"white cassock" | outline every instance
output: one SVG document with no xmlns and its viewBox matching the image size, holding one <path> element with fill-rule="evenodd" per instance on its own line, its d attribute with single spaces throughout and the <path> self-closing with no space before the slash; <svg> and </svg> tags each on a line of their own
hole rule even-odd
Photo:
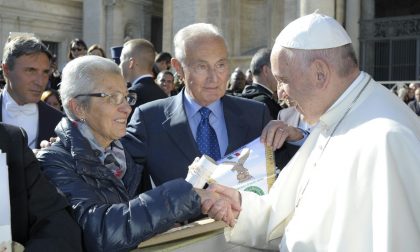
<svg viewBox="0 0 420 252">
<path fill-rule="evenodd" d="M 228 241 L 258 248 L 268 248 L 283 251 L 337 251 L 341 252 L 368 251 L 420 251 L 420 119 L 402 102 L 394 94 L 371 79 L 369 75 L 362 72 L 356 80 L 331 108 L 322 116 L 303 146 L 280 174 L 268 195 L 261 197 L 249 192 L 242 192 L 242 210 L 233 229 L 225 228 L 225 236 Z"/>
</svg>

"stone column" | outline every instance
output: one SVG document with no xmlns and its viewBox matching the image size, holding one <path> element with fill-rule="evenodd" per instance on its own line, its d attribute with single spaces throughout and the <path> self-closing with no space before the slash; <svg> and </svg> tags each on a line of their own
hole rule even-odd
<svg viewBox="0 0 420 252">
<path fill-rule="evenodd" d="M 346 0 L 335 0 L 335 16 L 336 20 L 344 26 L 345 26 L 346 10 Z"/>
<path fill-rule="evenodd" d="M 363 0 L 365 1 L 361 1 L 361 18 L 366 19 L 374 19 L 375 17 L 375 1 L 373 0 Z"/>
<path fill-rule="evenodd" d="M 285 22 L 285 17 L 282 17 L 285 15 L 285 11 L 286 3 L 282 1 L 272 0 L 268 2 L 269 6 L 269 10 L 273 10 L 270 12 L 272 13 L 270 19 L 270 33 L 268 37 L 267 38 L 267 47 L 271 49 L 274 44 L 275 40 L 278 35 L 288 23 Z M 279 15 L 278 13 L 283 13 L 283 15 Z"/>
<path fill-rule="evenodd" d="M 362 64 L 363 62 L 363 69 L 369 73 L 373 75 L 374 74 L 374 70 L 373 68 L 375 64 L 375 50 L 374 43 L 375 42 L 371 41 L 368 43 L 363 44 L 365 45 L 359 44 L 364 47 L 364 55 L 360 55 L 360 57 L 363 57 Z M 361 20 L 371 20 L 375 18 L 375 1 L 373 0 L 365 0 L 360 2 L 360 15 L 359 15 Z M 363 28 L 370 30 L 372 35 L 375 29 L 375 27 L 372 22 L 369 26 Z M 359 49 L 358 47 L 358 51 L 362 51 Z M 359 27 L 360 30 L 360 24 L 358 27 Z"/>
<path fill-rule="evenodd" d="M 124 32 L 124 26 L 123 19 L 124 15 L 123 10 L 124 0 L 105 0 L 106 22 L 106 41 L 105 45 L 107 49 L 107 54 L 110 54 L 110 47 L 116 46 L 120 46 L 123 44 Z"/>
<path fill-rule="evenodd" d="M 231 13 L 230 21 L 231 19 L 230 27 L 232 32 L 233 38 L 231 35 L 231 42 L 229 46 L 228 44 L 230 51 L 230 55 L 235 57 L 241 55 L 241 40 L 246 38 L 241 37 L 241 8 L 241 4 L 240 0 L 233 1 L 231 0 Z"/>
<path fill-rule="evenodd" d="M 330 16 L 335 18 L 335 1 L 333 0 L 319 0 L 315 1 L 311 0 L 300 0 L 299 3 L 299 16 L 302 16 L 307 15 L 312 13 L 316 10 L 318 9 L 320 13 Z"/>
<path fill-rule="evenodd" d="M 163 26 L 162 33 L 163 31 L 162 38 L 162 51 L 173 52 L 172 47 L 173 49 L 173 33 L 174 35 L 173 28 L 173 19 L 174 21 L 173 12 L 173 0 L 164 0 L 163 3 Z M 174 56 L 172 52 L 172 56 Z"/>
<path fill-rule="evenodd" d="M 83 0 L 83 40 L 87 43 L 88 47 L 93 44 L 97 43 L 104 47 L 105 45 L 105 8 L 102 0 Z"/>
<path fill-rule="evenodd" d="M 352 41 L 353 46 L 357 56 L 359 60 L 360 58 L 360 41 L 359 43 L 360 28 L 359 21 L 361 17 L 361 1 L 359 0 L 349 0 L 351 1 L 346 1 L 346 17 L 345 21 L 346 27 L 345 27 Z"/>
<path fill-rule="evenodd" d="M 288 24 L 300 16 L 300 11 L 299 7 L 300 7 L 299 1 L 293 0 L 284 0 L 283 17 L 284 27 L 283 25 L 282 29 Z"/>
<path fill-rule="evenodd" d="M 173 40 L 174 35 L 182 28 L 190 24 L 198 22 L 197 17 L 199 6 L 201 1 L 191 0 L 164 0 L 164 6 L 163 29 L 163 39 L 162 46 L 163 50 L 170 52 L 174 55 Z"/>
</svg>

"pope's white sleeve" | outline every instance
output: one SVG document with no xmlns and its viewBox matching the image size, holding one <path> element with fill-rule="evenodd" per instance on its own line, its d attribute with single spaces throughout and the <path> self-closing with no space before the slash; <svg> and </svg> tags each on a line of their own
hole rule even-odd
<svg viewBox="0 0 420 252">
<path fill-rule="evenodd" d="M 374 251 L 418 251 L 420 247 L 420 182 L 420 142 L 418 137 L 405 127 L 396 127 L 383 138 L 385 141 L 377 145 L 376 154 L 376 160 L 370 163 L 373 165 L 369 168 L 376 170 L 373 176 L 372 185 L 373 189 L 372 196 L 372 246 Z"/>
<path fill-rule="evenodd" d="M 268 199 L 268 195 L 260 196 L 252 192 L 241 191 L 242 199 L 241 211 L 234 228 L 225 228 L 225 237 L 226 241 L 237 244 L 256 248 L 277 250 L 280 242 L 279 239 L 273 240 L 269 242 L 267 233 L 272 207 Z"/>
</svg>

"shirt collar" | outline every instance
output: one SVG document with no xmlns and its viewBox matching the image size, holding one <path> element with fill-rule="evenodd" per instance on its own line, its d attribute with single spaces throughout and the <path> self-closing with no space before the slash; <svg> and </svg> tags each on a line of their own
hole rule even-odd
<svg viewBox="0 0 420 252">
<path fill-rule="evenodd" d="M 137 82 L 144 78 L 150 77 L 153 78 L 153 75 L 149 74 L 144 74 L 146 75 L 142 75 L 140 76 L 132 82 L 131 81 L 132 84 L 139 83 Z"/>
<path fill-rule="evenodd" d="M 264 85 L 261 84 L 257 82 L 253 82 L 253 84 L 257 85 L 263 88 L 269 92 L 269 93 L 273 95 L 273 91 L 272 91 Z"/>
<path fill-rule="evenodd" d="M 325 125 L 327 128 L 335 124 L 341 117 L 336 115 L 343 115 L 349 108 L 357 97 L 358 97 L 363 88 L 367 85 L 367 82 L 371 79 L 369 75 L 361 71 L 359 75 L 353 82 L 346 90 L 328 110 L 321 116 L 320 120 L 321 124 Z"/>
<path fill-rule="evenodd" d="M 19 105 L 7 91 L 7 88 L 5 87 L 2 92 L 2 110 L 5 111 L 9 105 L 11 105 L 23 108 L 25 107 L 30 110 L 36 113 L 37 109 L 37 103 L 28 103 L 23 105 Z M 1 110 L 0 113 L 2 112 Z"/>
<path fill-rule="evenodd" d="M 188 118 L 192 117 L 197 114 L 198 111 L 202 106 L 197 103 L 184 89 L 183 94 L 185 98 L 184 101 L 184 107 L 185 107 Z M 222 104 L 220 99 L 219 99 L 205 107 L 209 108 L 212 112 L 212 113 L 216 118 L 217 119 L 221 118 L 223 115 Z"/>
<path fill-rule="evenodd" d="M 3 107 L 8 103 L 14 103 L 19 106 L 23 106 L 29 104 L 37 104 L 35 103 L 29 103 L 22 105 L 17 104 L 17 103 L 13 98 L 7 91 L 7 90 L 6 86 L 5 86 L 2 92 L 2 96 L 3 104 L 1 105 L 5 105 Z"/>
<path fill-rule="evenodd" d="M 356 86 L 361 85 L 361 83 L 364 77 L 365 77 L 365 73 L 361 71 L 357 78 L 352 82 L 352 83 L 345 91 L 334 103 L 328 110 L 332 109 L 333 108 L 348 96 L 356 87 Z"/>
</svg>

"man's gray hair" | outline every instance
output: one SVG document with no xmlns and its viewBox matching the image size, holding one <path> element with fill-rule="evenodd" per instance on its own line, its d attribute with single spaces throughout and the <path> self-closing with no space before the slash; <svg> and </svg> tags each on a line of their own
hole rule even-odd
<svg viewBox="0 0 420 252">
<path fill-rule="evenodd" d="M 253 75 L 259 76 L 262 71 L 263 66 L 267 65 L 267 66 L 271 67 L 270 59 L 271 49 L 266 48 L 262 48 L 255 53 L 250 63 L 250 69 Z"/>
<path fill-rule="evenodd" d="M 303 70 L 310 66 L 313 61 L 317 59 L 321 59 L 325 61 L 330 65 L 334 67 L 340 77 L 344 77 L 348 75 L 352 72 L 354 68 L 358 67 L 358 63 L 356 55 L 354 50 L 352 44 L 347 44 L 342 46 L 334 48 L 313 50 L 307 50 L 283 48 L 286 52 L 287 57 L 290 63 L 291 62 L 298 59 L 301 63 L 300 66 Z"/>
<path fill-rule="evenodd" d="M 120 68 L 112 60 L 94 55 L 89 55 L 87 56 L 79 57 L 69 62 L 64 68 L 62 74 L 62 79 L 59 90 L 60 95 L 65 113 L 70 119 L 75 120 L 79 119 L 69 108 L 69 101 L 78 95 L 92 93 L 98 86 L 98 80 L 103 77 L 104 74 L 114 74 L 121 75 Z M 84 108 L 88 108 L 90 99 L 88 96 L 85 96 L 77 98 L 77 103 Z"/>
<path fill-rule="evenodd" d="M 10 70 L 14 69 L 16 59 L 22 56 L 26 55 L 30 55 L 40 53 L 45 53 L 48 58 L 51 62 L 52 55 L 46 46 L 42 42 L 41 40 L 35 37 L 31 36 L 20 36 L 13 38 L 7 42 L 3 50 L 3 54 L 2 63 L 6 64 Z"/>
<path fill-rule="evenodd" d="M 218 37 L 223 40 L 226 47 L 227 48 L 226 42 L 222 34 L 218 28 L 212 24 L 204 23 L 196 23 L 187 26 L 178 31 L 174 37 L 174 44 L 175 58 L 179 60 L 180 62 L 184 63 L 186 55 L 186 50 L 185 45 L 191 37 L 210 36 Z"/>
</svg>

